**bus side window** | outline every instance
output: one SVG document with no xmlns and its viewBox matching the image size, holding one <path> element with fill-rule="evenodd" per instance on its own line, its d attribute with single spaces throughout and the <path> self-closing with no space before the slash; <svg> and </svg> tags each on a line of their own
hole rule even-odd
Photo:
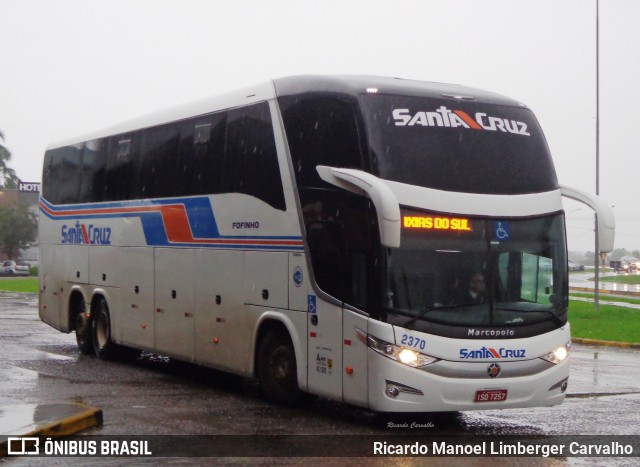
<svg viewBox="0 0 640 467">
<path fill-rule="evenodd" d="M 190 120 L 183 126 L 180 148 L 180 160 L 190 164 L 190 178 L 184 182 L 190 187 L 190 194 L 195 195 L 214 194 L 221 193 L 224 178 L 223 167 L 225 144 L 226 118 L 227 112 L 218 112 L 204 117 Z"/>
<path fill-rule="evenodd" d="M 132 199 L 138 192 L 138 188 L 136 183 L 139 164 L 140 142 L 140 138 L 139 134 L 121 134 L 109 138 L 108 143 L 105 187 L 106 191 L 105 200 L 110 201 L 115 201 Z"/>
<path fill-rule="evenodd" d="M 178 154 L 180 139 L 179 125 L 171 123 L 157 127 L 144 130 L 143 157 L 141 163 L 139 177 L 139 190 L 141 197 L 147 198 L 176 196 L 180 189 L 180 169 L 178 165 Z"/>
<path fill-rule="evenodd" d="M 78 202 L 78 188 L 77 179 L 80 174 L 82 149 L 83 143 L 78 145 L 68 146 L 58 149 L 55 155 L 53 168 L 55 181 L 58 186 L 57 198 L 57 202 L 61 204 L 69 204 Z"/>
<path fill-rule="evenodd" d="M 79 199 L 78 201 L 82 203 L 103 201 L 104 197 L 106 162 L 106 140 L 97 139 L 87 142 L 83 150 Z"/>
<path fill-rule="evenodd" d="M 316 169 L 319 164 L 334 167 L 363 169 L 363 164 L 360 146 L 356 112 L 353 104 L 346 100 L 323 96 L 302 99 L 282 98 L 281 102 L 287 137 L 291 152 L 293 165 L 298 187 L 302 189 L 312 187 L 328 187 L 320 178 Z"/>
<path fill-rule="evenodd" d="M 277 209 L 285 211 L 286 207 L 277 156 L 269 105 L 265 102 L 249 106 L 230 110 L 228 114 L 224 168 L 225 177 L 224 184 L 224 192 L 243 193 L 257 198 Z"/>
<path fill-rule="evenodd" d="M 370 221 L 372 210 L 369 200 L 354 194 L 342 195 L 332 191 L 316 190 L 307 190 L 302 196 L 306 232 L 314 277 L 317 284 L 324 292 L 340 300 L 363 308 L 367 306 L 370 291 L 367 285 L 373 280 L 374 268 L 372 264 L 375 256 L 370 240 L 370 228 L 375 228 Z M 314 196 L 313 202 L 310 196 Z"/>
<path fill-rule="evenodd" d="M 59 180 L 61 169 L 61 164 L 62 160 L 61 155 L 61 149 L 54 149 L 46 152 L 45 157 L 43 175 L 43 189 L 42 194 L 43 198 L 54 204 L 59 204 L 58 200 L 59 188 Z"/>
<path fill-rule="evenodd" d="M 371 264 L 375 255 L 370 244 L 371 210 L 367 198 L 339 190 L 321 180 L 315 168 L 319 165 L 347 168 L 364 169 L 359 135 L 358 118 L 353 102 L 339 96 L 313 95 L 309 96 L 284 97 L 279 99 L 286 131 L 303 214 L 314 276 L 319 287 L 328 294 L 355 306 L 366 307 L 370 291 L 367 287 L 374 270 Z"/>
</svg>

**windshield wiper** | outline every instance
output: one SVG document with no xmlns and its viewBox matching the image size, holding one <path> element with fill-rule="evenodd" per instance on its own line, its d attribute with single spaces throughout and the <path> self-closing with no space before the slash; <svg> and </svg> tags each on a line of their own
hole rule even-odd
<svg viewBox="0 0 640 467">
<path fill-rule="evenodd" d="M 535 313 L 540 312 L 550 314 L 555 322 L 560 326 L 564 326 L 565 324 L 553 311 L 546 309 L 526 310 L 515 308 L 495 307 L 495 311 L 506 311 L 524 313 Z"/>
<path fill-rule="evenodd" d="M 478 304 L 465 304 L 446 306 L 436 306 L 426 307 L 417 315 L 413 317 L 404 324 L 403 327 L 408 328 L 412 325 L 418 320 L 421 319 L 429 313 L 429 312 L 437 310 L 447 310 L 460 308 L 472 306 Z"/>
<path fill-rule="evenodd" d="M 412 318 L 403 325 L 404 328 L 410 329 L 410 325 L 411 326 L 418 320 L 422 318 L 428 313 L 437 308 L 431 307 L 425 307 L 419 314 Z"/>
</svg>

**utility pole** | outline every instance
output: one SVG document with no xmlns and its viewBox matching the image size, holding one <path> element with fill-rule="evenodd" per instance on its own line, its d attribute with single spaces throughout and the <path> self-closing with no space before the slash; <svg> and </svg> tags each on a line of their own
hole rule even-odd
<svg viewBox="0 0 640 467">
<path fill-rule="evenodd" d="M 599 119 L 600 103 L 599 80 L 599 0 L 596 0 L 596 146 L 595 189 L 596 195 L 599 195 L 599 160 L 600 138 L 600 124 Z M 599 247 L 598 224 L 597 214 L 594 214 L 595 234 L 595 248 L 594 255 L 595 277 L 595 284 L 594 299 L 595 311 L 599 312 L 599 268 L 600 262 Z"/>
</svg>

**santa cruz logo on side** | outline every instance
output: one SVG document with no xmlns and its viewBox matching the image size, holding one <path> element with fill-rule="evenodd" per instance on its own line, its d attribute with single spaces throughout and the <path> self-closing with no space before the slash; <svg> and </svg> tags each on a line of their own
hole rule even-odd
<svg viewBox="0 0 640 467">
<path fill-rule="evenodd" d="M 459 359 L 490 359 L 494 358 L 498 359 L 507 358 L 525 358 L 526 354 L 526 349 L 512 349 L 500 348 L 497 350 L 493 348 L 482 347 L 481 349 L 472 350 L 468 349 L 460 349 Z"/>
<path fill-rule="evenodd" d="M 442 106 L 434 111 L 419 111 L 412 114 L 409 109 L 393 109 L 393 116 L 396 126 L 416 126 L 447 127 L 454 128 L 458 127 L 479 130 L 498 131 L 526 136 L 530 136 L 526 123 L 488 115 L 482 112 L 476 112 L 474 118 L 462 110 L 450 110 L 446 106 Z"/>
<path fill-rule="evenodd" d="M 61 244 L 88 244 L 111 245 L 111 228 L 107 227 L 98 227 L 91 224 L 87 225 L 76 222 L 76 224 L 69 226 L 65 224 L 61 229 Z"/>
</svg>

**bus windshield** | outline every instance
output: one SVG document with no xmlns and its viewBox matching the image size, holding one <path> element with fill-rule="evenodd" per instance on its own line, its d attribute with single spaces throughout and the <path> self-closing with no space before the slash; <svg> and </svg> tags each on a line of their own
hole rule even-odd
<svg viewBox="0 0 640 467">
<path fill-rule="evenodd" d="M 448 326 L 522 326 L 554 321 L 558 327 L 566 322 L 566 256 L 563 214 L 524 219 L 491 219 L 403 209 L 401 247 L 385 249 L 383 305 L 388 314 L 395 315 L 397 319 L 391 320 L 407 327 L 420 327 L 420 323 L 436 323 Z"/>
<path fill-rule="evenodd" d="M 373 173 L 383 179 L 446 191 L 495 194 L 520 194 L 557 190 L 557 181 L 553 164 L 544 136 L 532 112 L 524 107 L 515 107 L 462 100 L 390 95 L 366 94 L 360 97 L 367 129 L 368 143 Z"/>
</svg>

